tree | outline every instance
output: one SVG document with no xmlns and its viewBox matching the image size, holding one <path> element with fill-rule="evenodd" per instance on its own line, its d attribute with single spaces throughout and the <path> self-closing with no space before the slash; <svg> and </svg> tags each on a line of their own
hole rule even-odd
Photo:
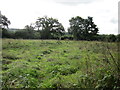
<svg viewBox="0 0 120 90">
<path fill-rule="evenodd" d="M 0 39 L 1 37 L 4 38 L 8 37 L 8 30 L 5 28 L 8 28 L 8 26 L 10 23 L 10 22 L 7 17 L 1 14 L 1 11 L 0 14 Z"/>
<path fill-rule="evenodd" d="M 26 34 L 26 38 L 31 39 L 35 38 L 34 37 L 35 31 L 33 26 L 31 25 L 26 25 L 24 29 Z"/>
<path fill-rule="evenodd" d="M 110 36 L 109 34 L 107 38 L 109 42 L 113 42 L 117 41 L 117 37 L 113 34 L 110 34 Z"/>
<path fill-rule="evenodd" d="M 39 32 L 36 30 L 33 29 L 35 28 L 31 25 L 26 25 L 24 28 L 24 29 L 17 30 L 15 33 L 14 38 L 18 38 L 27 39 L 40 39 L 40 32 Z"/>
<path fill-rule="evenodd" d="M 78 40 L 79 39 L 81 38 L 81 40 L 83 36 L 82 35 L 84 27 L 83 28 L 84 24 L 83 26 L 84 19 L 78 16 L 76 17 L 74 19 L 74 17 L 69 20 L 70 24 L 70 28 L 68 28 L 68 32 L 73 35 L 74 39 Z"/>
<path fill-rule="evenodd" d="M 20 29 L 22 30 L 17 30 L 15 33 L 14 38 L 21 39 L 22 38 L 23 39 L 27 39 L 28 37 L 27 33 L 25 29 Z"/>
<path fill-rule="evenodd" d="M 24 28 L 24 29 L 29 30 L 34 30 L 36 28 L 31 25 L 33 24 L 29 25 L 26 25 Z"/>
<path fill-rule="evenodd" d="M 6 16 L 1 14 L 1 11 L 0 14 L 0 28 L 4 28 L 7 27 L 8 29 L 8 25 L 11 24 L 7 17 Z"/>
<path fill-rule="evenodd" d="M 38 18 L 36 22 L 36 29 L 37 27 L 38 31 L 41 31 L 41 38 L 44 39 L 48 39 L 55 38 L 59 37 L 60 38 L 63 33 L 64 35 L 64 30 L 65 32 L 64 28 L 61 23 L 59 23 L 57 19 L 49 18 L 46 16 L 42 18 Z"/>
<path fill-rule="evenodd" d="M 97 36 L 98 30 L 97 25 L 94 24 L 93 19 L 92 17 L 88 17 L 87 19 L 84 19 L 78 16 L 76 17 L 74 17 L 69 20 L 70 24 L 70 26 L 68 30 L 69 33 L 73 35 L 74 39 L 79 40 L 93 40 L 95 36 L 96 34 Z"/>
<path fill-rule="evenodd" d="M 35 30 L 35 26 L 33 26 L 34 24 L 29 25 L 31 26 L 27 25 L 26 24 L 25 29 L 28 33 L 30 37 L 30 38 L 35 39 L 40 39 L 41 37 L 40 33 L 42 33 L 38 30 Z"/>
<path fill-rule="evenodd" d="M 120 42 L 120 34 L 118 34 L 117 37 L 117 41 Z"/>
</svg>

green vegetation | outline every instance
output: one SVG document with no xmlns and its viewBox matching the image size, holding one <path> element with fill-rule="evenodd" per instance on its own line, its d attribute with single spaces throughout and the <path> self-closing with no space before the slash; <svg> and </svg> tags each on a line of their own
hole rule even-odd
<svg viewBox="0 0 120 90">
<path fill-rule="evenodd" d="M 86 19 L 84 19 L 78 16 L 77 16 L 75 17 L 74 17 L 69 20 L 70 24 L 70 29 L 69 27 L 68 32 L 74 36 L 74 39 L 79 40 L 95 40 L 96 39 L 95 36 L 97 36 L 98 31 L 99 31 L 97 27 L 97 25 L 95 25 L 93 21 L 93 17 L 89 17 Z"/>
<path fill-rule="evenodd" d="M 0 82 L 2 82 L 2 88 L 85 88 L 108 89 L 120 89 L 120 71 L 119 54 L 120 50 L 119 48 L 120 34 L 118 35 L 110 34 L 112 35 L 99 35 L 98 32 L 99 31 L 97 25 L 93 22 L 93 18 L 89 16 L 86 20 L 79 16 L 73 17 L 69 20 L 71 26 L 68 28 L 68 32 L 65 32 L 64 28 L 60 22 L 56 19 L 47 17 L 47 16 L 43 17 L 39 17 L 36 22 L 30 25 L 26 25 L 24 29 L 13 31 L 9 31 L 8 26 L 10 22 L 5 15 L 0 15 L 0 38 L 4 38 L 2 44 L 2 51 L 0 51 L 0 54 L 2 54 L 2 58 L 1 63 L 2 61 L 2 70 L 0 76 L 2 75 L 2 79 Z M 6 38 L 14 38 L 12 39 L 4 39 Z M 42 40 L 44 39 L 50 39 L 48 40 Z"/>
<path fill-rule="evenodd" d="M 11 23 L 5 15 L 1 15 L 1 12 L 0 15 L 0 28 L 4 28 L 7 27 L 8 29 L 8 25 L 11 24 Z"/>
<path fill-rule="evenodd" d="M 50 18 L 46 16 L 41 18 L 39 17 L 36 22 L 30 25 L 26 25 L 24 28 L 24 29 L 13 30 L 9 30 L 8 27 L 8 26 L 10 23 L 10 22 L 5 16 L 3 17 L 2 18 L 2 22 L 0 22 L 0 36 L 1 38 L 5 38 L 22 39 L 52 39 L 67 40 L 65 39 L 74 40 L 79 40 L 96 41 L 106 41 L 113 42 L 120 41 L 120 36 L 119 34 L 117 35 L 112 34 L 108 35 L 102 34 L 104 35 L 99 35 L 98 32 L 99 31 L 97 27 L 93 21 L 93 17 L 89 17 L 86 19 L 84 19 L 79 16 L 73 17 L 69 20 L 70 24 L 70 28 L 69 26 L 68 31 L 65 31 L 63 26 L 58 20 L 51 17 L 52 18 Z"/>
<path fill-rule="evenodd" d="M 56 40 L 37 40 L 7 39 L 3 39 L 2 48 L 3 48 L 2 53 L 2 58 L 3 56 L 2 63 L 2 72 L 1 70 L 2 78 L 2 87 L 5 88 L 88 88 L 105 89 L 109 88 L 113 89 L 117 89 L 120 88 L 120 69 L 118 61 L 118 48 L 116 43 L 112 43 L 93 41 L 82 41 Z"/>
<path fill-rule="evenodd" d="M 106 41 L 113 42 L 120 41 L 120 36 L 119 34 L 117 35 L 112 34 L 108 35 L 99 35 L 98 32 L 99 31 L 97 26 L 93 21 L 93 17 L 89 17 L 86 19 L 83 18 L 79 16 L 73 17 L 69 20 L 70 24 L 70 26 L 66 32 L 63 26 L 58 20 L 51 17 L 52 18 L 46 17 L 48 16 L 43 17 L 39 17 L 36 21 L 36 22 L 30 25 L 27 25 L 23 28 L 25 29 L 11 30 L 11 32 L 8 28 L 8 24 L 9 26 L 10 22 L 5 15 L 0 15 L 0 38 L 5 38 L 22 39 L 56 39 L 63 40 L 67 39 L 72 40 L 79 40 L 96 41 Z"/>
</svg>

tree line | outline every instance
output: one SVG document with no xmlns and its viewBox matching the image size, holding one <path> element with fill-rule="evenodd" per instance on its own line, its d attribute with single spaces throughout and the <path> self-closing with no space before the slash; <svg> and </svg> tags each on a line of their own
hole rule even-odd
<svg viewBox="0 0 120 90">
<path fill-rule="evenodd" d="M 46 16 L 42 17 L 39 17 L 34 24 L 28 25 L 25 26 L 24 29 L 22 29 L 14 31 L 8 29 L 8 24 L 9 26 L 10 22 L 6 16 L 2 15 L 0 15 L 0 28 L 1 38 L 5 38 L 22 39 L 57 39 L 62 40 L 66 39 L 75 40 L 84 40 L 95 41 L 93 40 L 102 41 L 107 41 L 111 42 L 120 41 L 120 34 L 116 35 L 112 34 L 108 35 L 103 34 L 103 35 L 98 34 L 99 30 L 97 26 L 93 21 L 93 17 L 89 17 L 86 19 L 83 18 L 79 16 L 73 17 L 69 20 L 70 27 L 69 27 L 67 31 L 66 32 L 63 26 L 58 20 L 51 17 L 50 18 Z"/>
</svg>

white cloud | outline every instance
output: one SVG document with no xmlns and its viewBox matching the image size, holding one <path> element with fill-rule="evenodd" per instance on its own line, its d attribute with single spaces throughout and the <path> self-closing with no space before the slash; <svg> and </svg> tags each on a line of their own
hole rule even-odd
<svg viewBox="0 0 120 90">
<path fill-rule="evenodd" d="M 118 28 L 117 22 L 118 18 L 118 1 L 116 0 L 1 0 L 0 7 L 1 12 L 5 15 L 10 19 L 11 23 L 10 27 L 19 28 L 24 28 L 25 25 L 35 22 L 38 17 L 42 17 L 42 16 L 46 15 L 49 17 L 57 18 L 64 26 L 67 30 L 67 28 L 69 25 L 69 21 L 68 21 L 71 17 L 80 16 L 84 18 L 87 18 L 87 16 L 92 16 L 95 23 L 98 27 L 100 31 L 98 32 L 108 34 L 112 33 L 117 34 L 118 32 Z M 73 4 L 75 5 L 70 5 L 70 3 Z"/>
</svg>

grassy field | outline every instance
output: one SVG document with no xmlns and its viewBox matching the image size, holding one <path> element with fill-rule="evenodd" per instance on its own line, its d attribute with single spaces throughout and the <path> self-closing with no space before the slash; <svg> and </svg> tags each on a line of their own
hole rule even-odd
<svg viewBox="0 0 120 90">
<path fill-rule="evenodd" d="M 62 41 L 52 40 L 25 40 L 3 39 L 2 42 L 2 58 L 3 56 L 2 63 L 2 70 L 1 72 L 3 76 L 2 79 L 2 87 L 5 88 L 93 88 L 104 89 L 109 87 L 110 88 L 120 88 L 119 85 L 119 72 L 118 74 L 119 67 L 117 62 L 118 58 L 118 48 L 116 43 L 110 43 L 94 41 L 72 41 L 66 40 Z"/>
</svg>

